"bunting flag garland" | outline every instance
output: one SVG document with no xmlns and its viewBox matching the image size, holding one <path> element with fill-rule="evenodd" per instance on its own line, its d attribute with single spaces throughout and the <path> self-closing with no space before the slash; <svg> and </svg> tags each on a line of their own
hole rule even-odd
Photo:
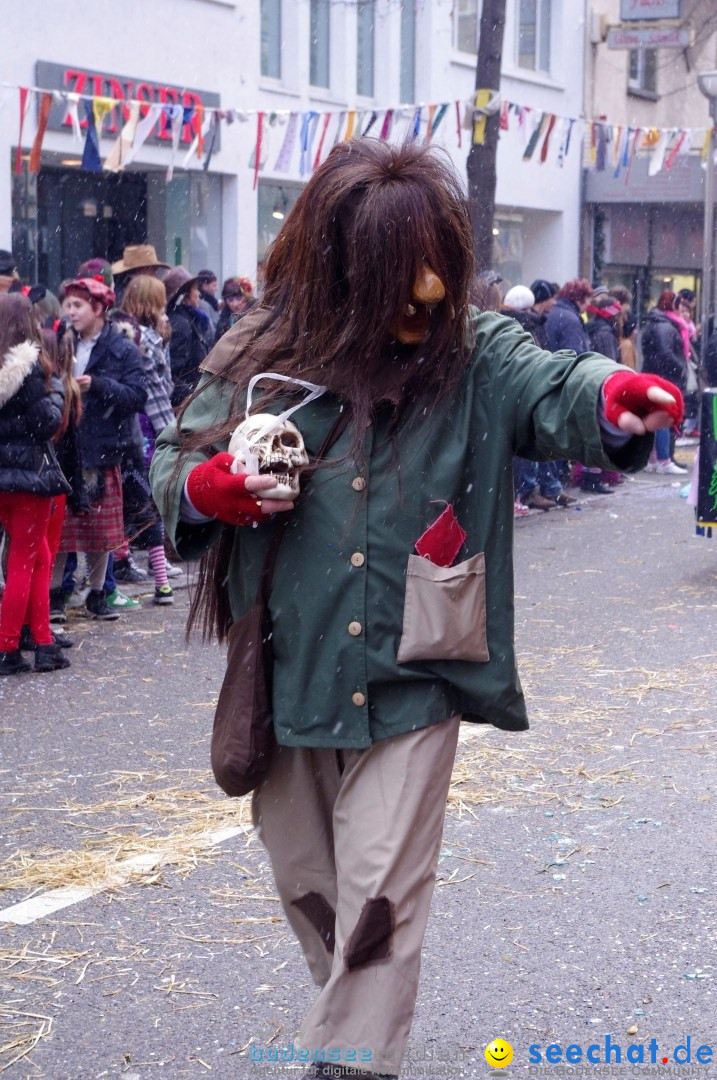
<svg viewBox="0 0 717 1080">
<path fill-rule="evenodd" d="M 28 170 L 31 174 L 39 172 L 41 160 L 41 150 L 47 125 L 49 115 L 53 102 L 53 97 L 52 93 L 43 93 L 41 99 L 36 136 L 32 148 L 29 161 Z"/>
<path fill-rule="evenodd" d="M 98 172 L 102 171 L 97 130 L 92 100 L 84 99 L 83 104 L 87 122 L 87 131 L 82 160 L 82 168 L 87 171 Z"/>
<path fill-rule="evenodd" d="M 271 150 L 271 129 L 286 124 L 274 171 L 281 174 L 295 168 L 303 178 L 318 167 L 324 154 L 333 117 L 333 144 L 359 135 L 387 140 L 401 136 L 430 145 L 451 106 L 455 109 L 456 124 L 452 137 L 453 147 L 463 148 L 462 129 L 471 130 L 474 144 L 484 143 L 488 117 L 498 113 L 500 134 L 517 135 L 523 146 L 522 159 L 542 165 L 549 162 L 563 169 L 576 137 L 584 149 L 584 166 L 602 172 L 608 169 L 616 180 L 623 174 L 627 185 L 635 156 L 648 157 L 648 177 L 675 168 L 687 155 L 701 153 L 703 162 L 709 152 L 711 129 L 699 128 L 639 129 L 598 120 L 562 116 L 501 99 L 497 90 L 477 90 L 471 98 L 439 103 L 419 102 L 394 108 L 275 111 L 228 109 L 196 103 L 159 103 L 29 87 L 0 83 L 0 87 L 19 91 L 19 133 L 14 162 L 16 172 L 22 169 L 22 145 L 27 115 L 33 95 L 37 95 L 37 123 L 29 159 L 29 172 L 38 172 L 53 101 L 65 107 L 64 123 L 83 144 L 82 167 L 90 171 L 117 172 L 129 166 L 160 120 L 171 144 L 166 179 L 171 181 L 183 132 L 192 134 L 191 148 L 180 164 L 191 169 L 193 160 L 206 172 L 219 144 L 220 125 L 257 118 L 256 140 L 248 163 L 254 174 L 254 186 Z M 103 164 L 100 160 L 100 143 L 106 118 L 115 109 L 123 111 L 124 123 Z M 299 161 L 293 154 L 298 139 Z M 84 112 L 81 125 L 79 109 L 80 101 Z"/>
<path fill-rule="evenodd" d="M 139 102 L 134 102 L 130 107 L 129 116 L 104 163 L 104 170 L 112 172 L 118 172 L 123 168 L 133 145 L 136 135 L 140 112 Z"/>
<path fill-rule="evenodd" d="M 25 117 L 28 105 L 28 88 L 24 87 L 19 87 L 19 136 L 16 150 L 15 167 L 15 172 L 18 174 L 22 172 L 22 140 Z"/>
</svg>

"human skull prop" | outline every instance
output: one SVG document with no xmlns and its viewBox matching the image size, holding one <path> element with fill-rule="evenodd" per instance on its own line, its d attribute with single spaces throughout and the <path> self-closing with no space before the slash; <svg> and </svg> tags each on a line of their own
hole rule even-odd
<svg viewBox="0 0 717 1080">
<path fill-rule="evenodd" d="M 299 493 L 299 480 L 301 472 L 310 463 L 302 435 L 298 428 L 289 420 L 281 420 L 270 414 L 255 414 L 244 421 L 234 430 L 229 443 L 228 452 L 235 457 L 231 472 L 247 471 L 251 474 L 270 476 L 276 481 L 276 487 L 261 491 L 261 498 L 295 500 Z"/>
</svg>

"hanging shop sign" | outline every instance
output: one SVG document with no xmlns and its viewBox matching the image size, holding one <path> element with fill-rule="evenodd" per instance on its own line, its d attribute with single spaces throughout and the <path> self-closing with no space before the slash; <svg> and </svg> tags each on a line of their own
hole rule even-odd
<svg viewBox="0 0 717 1080">
<path fill-rule="evenodd" d="M 620 11 L 620 19 L 624 21 L 656 21 L 662 19 L 673 19 L 680 18 L 682 14 L 682 0 L 621 0 Z"/>
<path fill-rule="evenodd" d="M 104 123 L 103 135 L 116 136 L 130 117 L 129 101 L 139 101 L 141 114 L 145 116 L 153 105 L 161 106 L 167 116 L 167 121 L 158 123 L 147 139 L 147 144 L 165 145 L 173 143 L 172 111 L 181 108 L 183 120 L 179 142 L 189 147 L 201 129 L 203 113 L 206 107 L 220 107 L 220 95 L 214 92 L 160 84 L 131 76 L 115 75 L 78 66 L 70 66 L 37 60 L 36 65 L 36 84 L 46 90 L 62 91 L 64 95 L 87 95 L 109 102 L 122 103 L 120 108 L 114 107 Z M 46 130 L 73 132 L 72 118 L 65 101 L 61 99 L 52 104 L 47 119 Z M 86 128 L 87 120 L 82 118 L 81 127 Z M 216 141 L 213 150 L 220 149 Z"/>
<path fill-rule="evenodd" d="M 689 47 L 690 42 L 690 34 L 688 28 L 636 28 L 614 27 L 609 29 L 607 37 L 608 49 L 681 48 Z"/>
</svg>

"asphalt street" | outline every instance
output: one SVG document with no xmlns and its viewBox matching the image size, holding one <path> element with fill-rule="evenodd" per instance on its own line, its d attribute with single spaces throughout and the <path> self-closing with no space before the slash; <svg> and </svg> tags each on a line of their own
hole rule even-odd
<svg viewBox="0 0 717 1080">
<path fill-rule="evenodd" d="M 531 732 L 512 735 L 464 724 L 451 794 L 406 1077 L 492 1076 L 483 1050 L 496 1037 L 513 1045 L 505 1076 L 559 1077 L 567 1046 L 580 1047 L 583 1075 L 675 1075 L 674 1050 L 689 1043 L 690 1063 L 679 1074 L 717 1077 L 715 762 L 717 723 L 717 541 L 696 539 L 691 509 L 679 495 L 682 479 L 641 474 L 609 496 L 587 498 L 576 508 L 534 514 L 516 524 L 516 620 L 521 673 L 531 709 Z M 223 665 L 220 649 L 183 644 L 187 591 L 180 589 L 174 609 L 145 606 L 114 624 L 94 624 L 73 613 L 67 626 L 77 640 L 67 672 L 4 679 L 0 685 L 0 844 L 0 1072 L 12 1079 L 76 1080 L 215 1077 L 219 1080 L 302 1076 L 296 1064 L 279 1073 L 271 1057 L 289 1044 L 315 992 L 279 905 L 265 854 L 250 830 L 247 800 L 226 800 L 213 785 L 208 767 L 209 732 Z M 613 1046 L 609 1069 L 585 1061 L 588 1047 L 602 1063 L 608 1036 Z M 17 924 L 8 909 L 30 897 L 36 901 Z M 61 895 L 56 910 L 41 905 L 69 886 L 85 891 Z M 695 1055 L 704 1044 L 713 1048 L 712 1064 Z M 260 1047 L 265 1060 L 253 1064 L 250 1044 Z"/>
</svg>

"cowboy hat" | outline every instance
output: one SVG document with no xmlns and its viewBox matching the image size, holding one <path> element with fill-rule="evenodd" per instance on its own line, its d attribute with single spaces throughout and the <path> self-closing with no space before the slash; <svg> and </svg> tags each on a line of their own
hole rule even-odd
<svg viewBox="0 0 717 1080">
<path fill-rule="evenodd" d="M 158 260 L 154 246 L 149 244 L 128 245 L 124 249 L 122 259 L 112 265 L 112 272 L 116 275 L 135 270 L 153 268 L 169 268 L 169 264 Z"/>
</svg>

